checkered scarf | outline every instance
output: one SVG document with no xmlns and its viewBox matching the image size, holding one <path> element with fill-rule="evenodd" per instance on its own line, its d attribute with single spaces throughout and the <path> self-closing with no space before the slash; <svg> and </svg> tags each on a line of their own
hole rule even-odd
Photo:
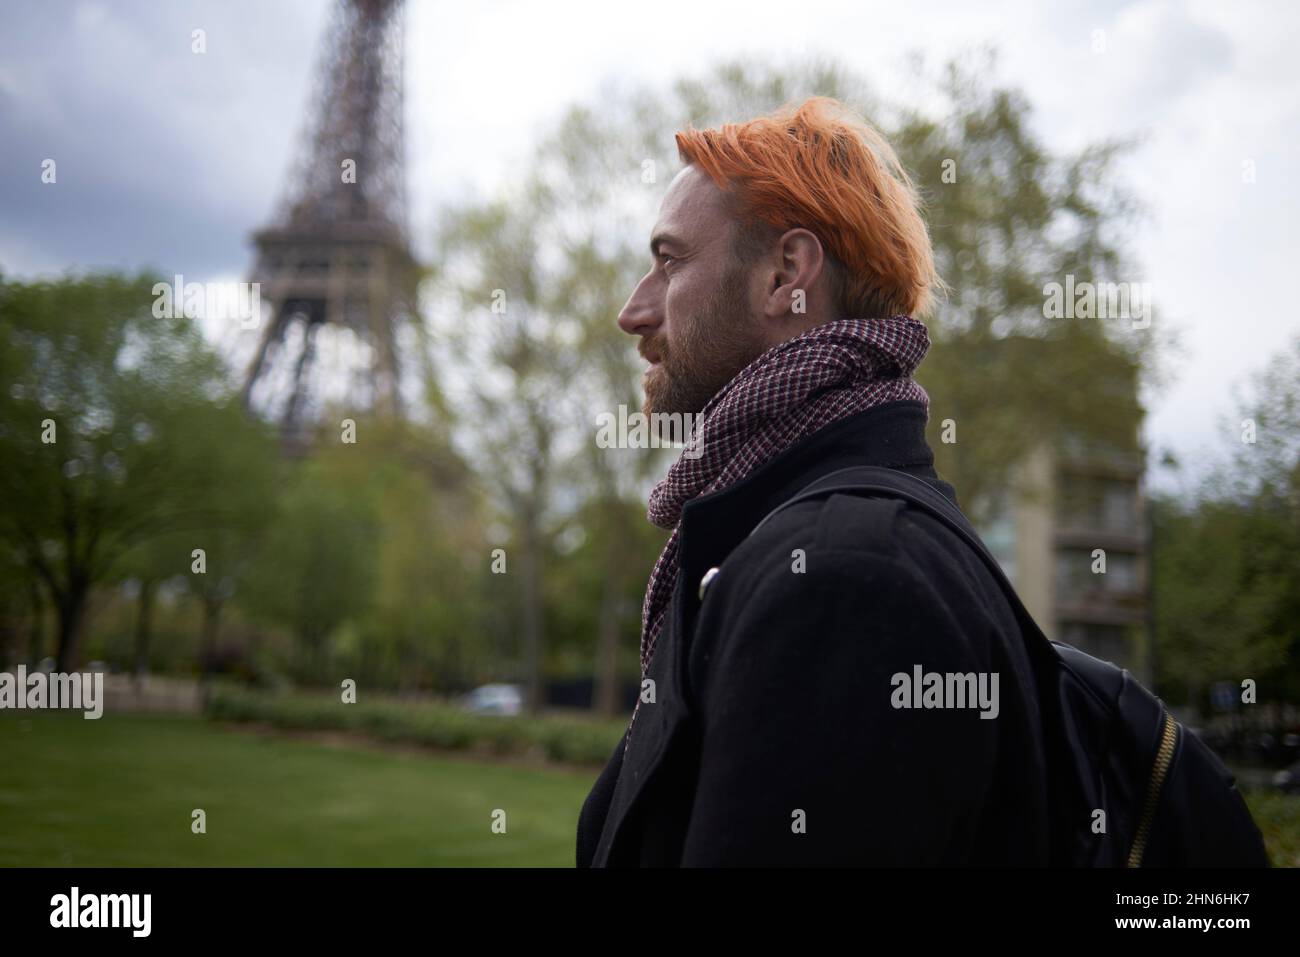
<svg viewBox="0 0 1300 957">
<path fill-rule="evenodd" d="M 907 315 L 888 318 L 839 320 L 825 323 L 768 350 L 740 372 L 703 407 L 688 449 L 698 457 L 680 456 L 649 496 L 648 518 L 655 526 L 674 529 L 651 573 L 644 603 L 641 654 L 642 677 L 646 674 L 677 581 L 681 510 L 687 501 L 730 486 L 797 441 L 841 419 L 888 402 L 913 399 L 928 404 L 928 394 L 910 377 L 931 345 L 925 325 Z"/>
</svg>

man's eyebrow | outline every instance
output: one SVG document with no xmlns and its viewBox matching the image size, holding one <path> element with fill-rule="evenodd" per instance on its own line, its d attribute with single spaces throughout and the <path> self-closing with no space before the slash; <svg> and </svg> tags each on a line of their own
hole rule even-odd
<svg viewBox="0 0 1300 957">
<path fill-rule="evenodd" d="M 680 247 L 684 245 L 683 241 L 679 237 L 667 232 L 660 232 L 653 235 L 649 243 L 650 250 L 653 256 L 659 256 L 659 246 L 666 243 Z"/>
</svg>

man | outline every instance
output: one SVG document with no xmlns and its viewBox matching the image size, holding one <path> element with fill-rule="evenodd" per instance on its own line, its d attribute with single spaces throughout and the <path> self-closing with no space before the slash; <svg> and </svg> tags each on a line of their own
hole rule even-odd
<svg viewBox="0 0 1300 957">
<path fill-rule="evenodd" d="M 663 199 L 649 245 L 654 261 L 618 317 L 646 360 L 646 412 L 700 414 L 690 455 L 683 454 L 650 495 L 649 518 L 673 532 L 651 575 L 643 611 L 642 691 L 629 727 L 584 804 L 578 826 L 578 866 L 875 865 L 1044 864 L 1048 853 L 1047 783 L 1039 704 L 1025 648 L 1009 604 L 975 554 L 932 516 L 899 500 L 837 494 L 785 507 L 751 535 L 763 518 L 820 477 L 849 466 L 874 465 L 911 473 L 955 502 L 953 490 L 936 476 L 926 441 L 927 397 L 911 376 L 930 344 L 921 316 L 939 284 L 915 189 L 880 135 L 831 99 L 815 98 L 767 118 L 676 136 L 684 166 Z M 958 703 L 945 674 L 970 681 Z"/>
</svg>

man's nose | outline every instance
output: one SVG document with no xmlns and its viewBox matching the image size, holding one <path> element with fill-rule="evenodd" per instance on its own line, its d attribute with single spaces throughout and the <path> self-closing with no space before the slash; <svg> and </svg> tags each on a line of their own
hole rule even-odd
<svg viewBox="0 0 1300 957">
<path fill-rule="evenodd" d="M 628 334 L 644 336 L 652 334 L 662 323 L 662 304 L 654 293 L 650 280 L 653 272 L 642 279 L 619 314 L 617 321 L 620 328 Z"/>
</svg>

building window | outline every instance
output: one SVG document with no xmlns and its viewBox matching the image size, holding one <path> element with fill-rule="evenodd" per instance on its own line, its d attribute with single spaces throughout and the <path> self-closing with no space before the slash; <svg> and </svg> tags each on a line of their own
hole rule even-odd
<svg viewBox="0 0 1300 957">
<path fill-rule="evenodd" d="M 1121 626 L 1076 622 L 1062 622 L 1059 631 L 1062 641 L 1092 656 L 1112 663 L 1120 667 L 1132 670 L 1132 659 L 1131 644 L 1127 628 Z"/>
<path fill-rule="evenodd" d="M 1094 566 L 1101 567 L 1092 550 L 1076 548 L 1058 550 L 1056 558 L 1056 589 L 1058 603 L 1073 603 L 1099 593 L 1110 595 L 1132 595 L 1140 591 L 1139 570 L 1136 555 L 1111 549 L 1105 552 L 1105 572 L 1094 571 Z"/>
<path fill-rule="evenodd" d="M 1004 492 L 990 501 L 990 506 L 985 512 L 985 519 L 981 521 L 977 529 L 980 538 L 994 557 L 1013 586 L 1017 584 L 1016 577 L 1016 532 L 1015 513 L 1008 497 Z"/>
<path fill-rule="evenodd" d="M 1066 474 L 1061 481 L 1061 503 L 1059 519 L 1064 527 L 1075 530 L 1088 530 L 1132 534 L 1140 532 L 1136 486 L 1131 482 Z"/>
</svg>

